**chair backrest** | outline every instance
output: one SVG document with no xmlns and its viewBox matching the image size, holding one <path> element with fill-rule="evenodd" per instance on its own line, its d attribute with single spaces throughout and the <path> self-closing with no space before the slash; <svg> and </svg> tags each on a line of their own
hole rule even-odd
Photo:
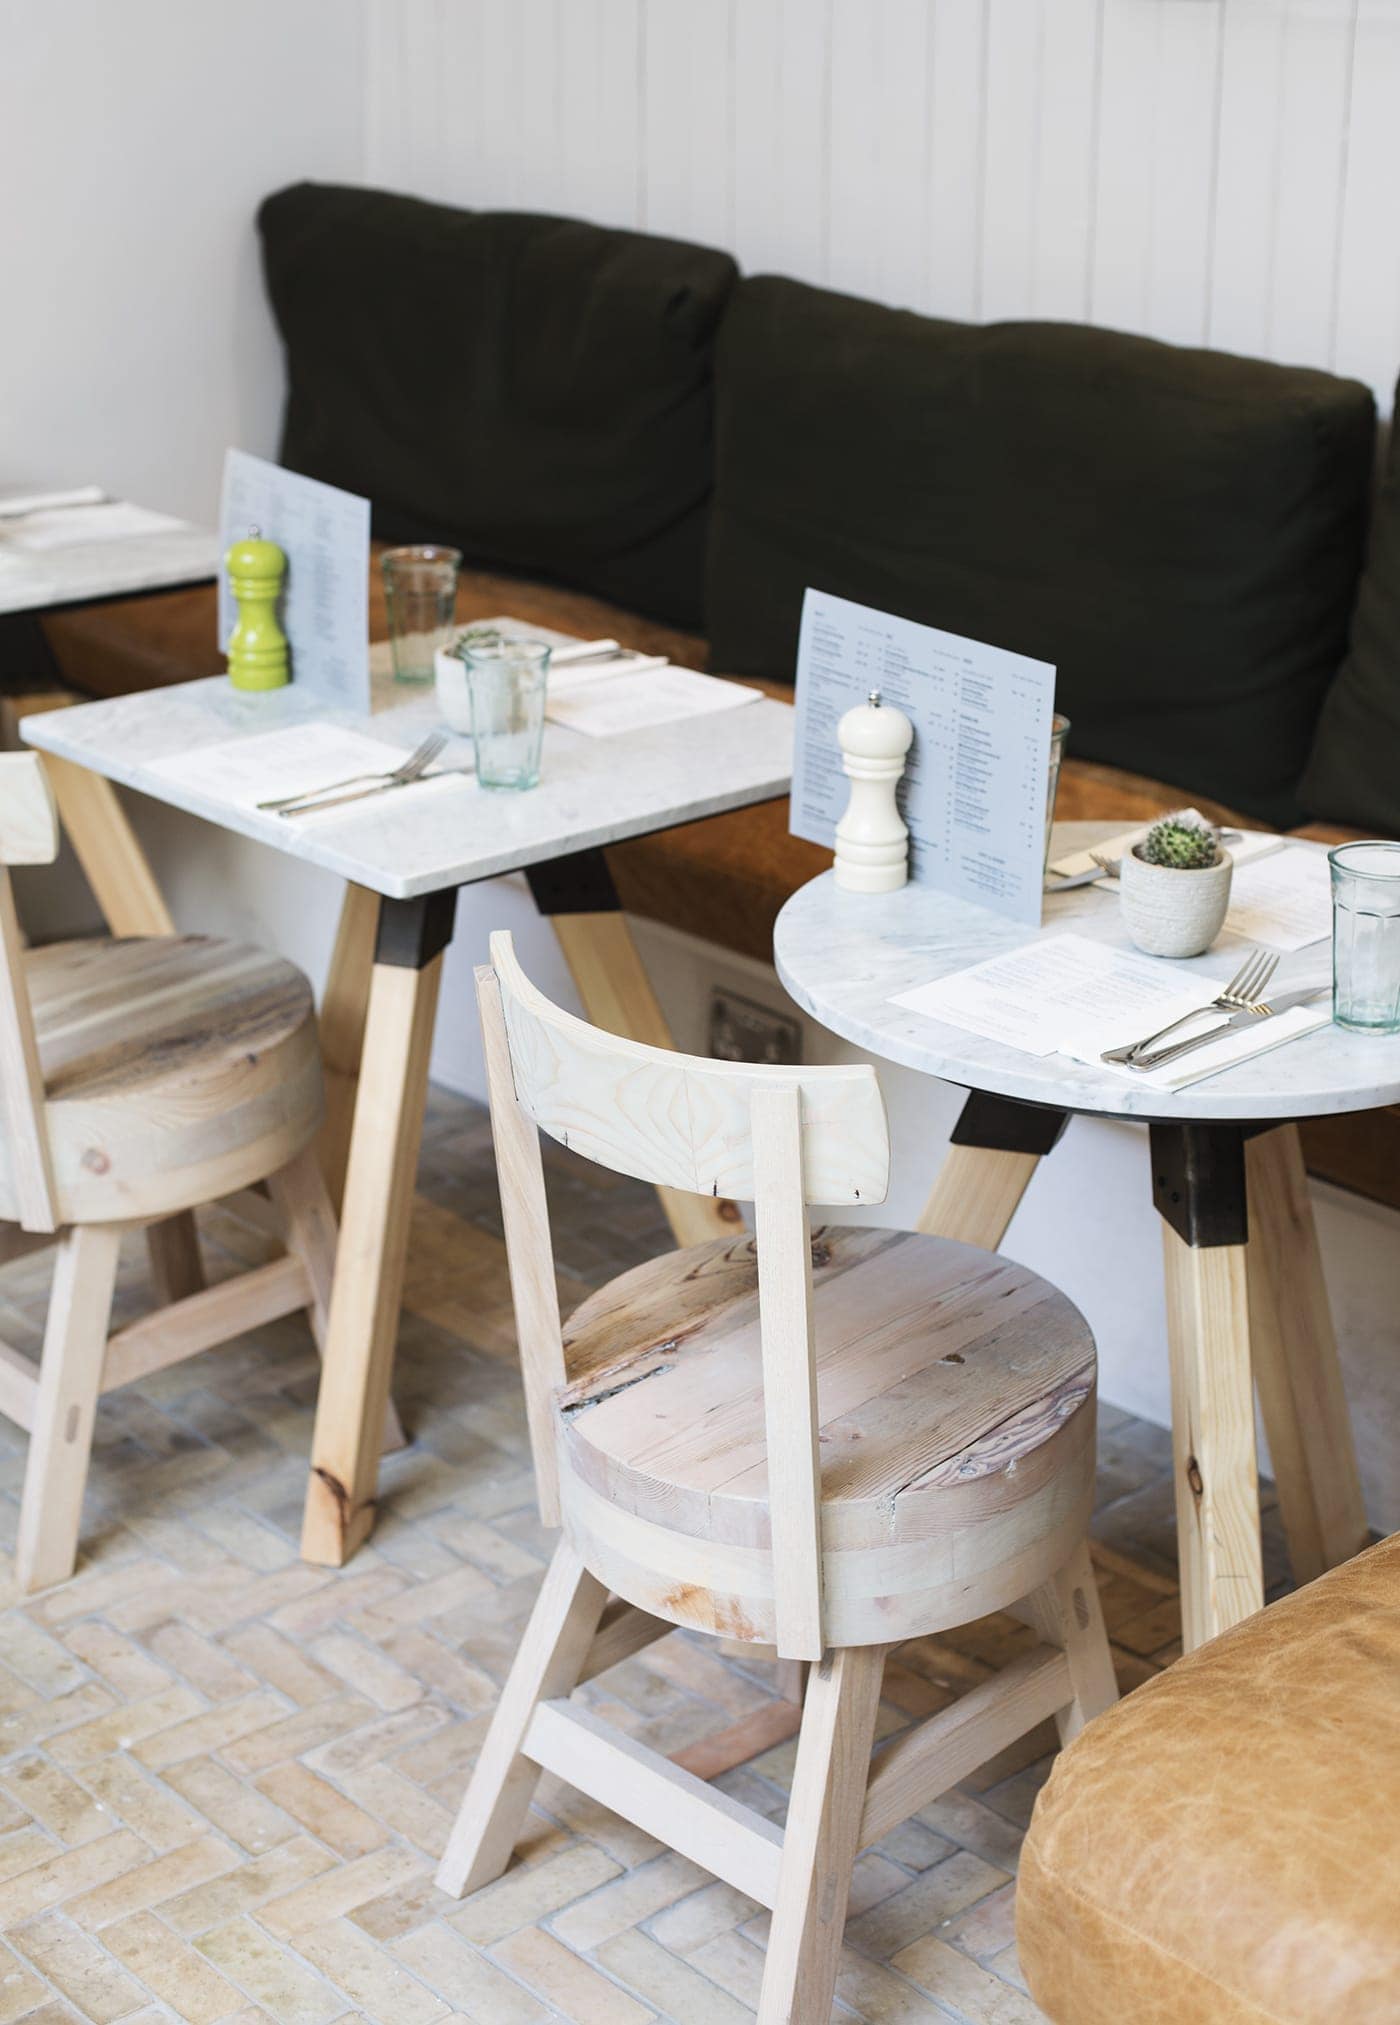
<svg viewBox="0 0 1400 2025">
<path fill-rule="evenodd" d="M 57 853 L 59 836 L 57 812 L 41 758 L 35 753 L 0 754 L 0 1110 L 23 1228 L 48 1232 L 56 1227 L 55 1191 L 44 1115 L 44 1091 L 32 1014 L 24 974 L 23 945 L 13 898 L 8 866 L 52 862 Z"/>
<path fill-rule="evenodd" d="M 567 1378 L 538 1131 L 612 1170 L 661 1185 L 754 1202 L 778 1648 L 786 1657 L 819 1658 L 822 1651 L 820 1485 L 808 1203 L 834 1206 L 881 1202 L 888 1187 L 889 1134 L 875 1071 L 869 1065 L 775 1068 L 717 1062 L 654 1048 L 603 1032 L 550 1003 L 520 971 L 508 933 L 491 936 L 491 965 L 476 972 L 511 1280 L 541 1514 L 547 1525 L 560 1520 L 551 1395 Z"/>
</svg>

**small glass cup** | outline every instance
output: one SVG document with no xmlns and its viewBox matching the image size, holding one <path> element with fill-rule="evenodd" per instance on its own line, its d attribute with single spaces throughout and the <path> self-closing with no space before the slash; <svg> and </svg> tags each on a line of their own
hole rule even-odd
<svg viewBox="0 0 1400 2025">
<path fill-rule="evenodd" d="M 550 646 L 533 640 L 505 640 L 467 647 L 465 655 L 471 701 L 477 780 L 482 789 L 522 791 L 536 786 L 539 780 Z"/>
<path fill-rule="evenodd" d="M 469 737 L 472 732 L 472 722 L 467 657 L 473 647 L 500 645 L 504 637 L 498 628 L 483 624 L 474 624 L 458 631 L 435 655 L 435 685 L 438 708 L 449 729 Z"/>
<path fill-rule="evenodd" d="M 1055 813 L 1059 777 L 1067 738 L 1071 728 L 1071 721 L 1065 716 L 1056 712 L 1052 719 L 1049 753 L 1045 838 L 1045 863 L 1048 867 Z"/>
<path fill-rule="evenodd" d="M 453 624 L 461 551 L 431 544 L 388 549 L 381 558 L 395 677 L 400 682 L 423 683 L 433 680 L 435 650 L 446 644 Z"/>
<path fill-rule="evenodd" d="M 1376 1034 L 1400 1033 L 1400 842 L 1368 841 L 1344 845 L 1329 852 L 1333 901 L 1334 1022 L 1347 1030 Z"/>
</svg>

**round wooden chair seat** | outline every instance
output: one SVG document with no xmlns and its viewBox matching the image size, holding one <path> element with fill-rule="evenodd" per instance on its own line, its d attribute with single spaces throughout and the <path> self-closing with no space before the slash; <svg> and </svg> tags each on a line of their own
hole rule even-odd
<svg viewBox="0 0 1400 2025">
<path fill-rule="evenodd" d="M 1062 1566 L 1084 1534 L 1094 1487 L 1095 1352 L 1087 1323 L 1064 1295 L 1024 1267 L 969 1246 L 909 1233 L 862 1227 L 818 1230 L 813 1239 L 826 1629 L 833 1647 L 891 1642 L 967 1620 L 1023 1597 Z M 749 1238 L 688 1248 L 629 1271 L 583 1302 L 564 1330 L 571 1383 L 556 1394 L 564 1525 L 588 1566 L 620 1596 L 662 1618 L 740 1639 L 773 1640 L 773 1595 L 755 1249 Z"/>
<path fill-rule="evenodd" d="M 51 945 L 27 953 L 24 966 L 36 1027 L 59 1214 L 65 1224 L 155 1217 L 199 1204 L 273 1173 L 306 1147 L 321 1121 L 322 1089 L 310 984 L 293 965 L 267 952 L 210 938 L 191 936 L 127 940 L 95 939 Z M 8 1149 L 0 1131 L 0 1220 L 16 1216 Z"/>
</svg>

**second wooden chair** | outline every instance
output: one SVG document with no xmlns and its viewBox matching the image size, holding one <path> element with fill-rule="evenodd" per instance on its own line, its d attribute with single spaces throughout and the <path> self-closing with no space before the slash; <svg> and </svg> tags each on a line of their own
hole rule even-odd
<svg viewBox="0 0 1400 2025">
<path fill-rule="evenodd" d="M 101 938 L 23 949 L 7 866 L 50 862 L 58 849 L 57 819 L 41 760 L 34 754 L 0 754 L 0 1258 L 26 1247 L 23 1232 L 55 1239 L 55 1271 L 40 1364 L 0 1341 L 0 1411 L 30 1432 L 16 1556 L 19 1586 L 30 1592 L 68 1577 L 74 1565 L 97 1399 L 106 1392 L 282 1315 L 304 1308 L 321 1331 L 334 1267 L 335 1221 L 312 1150 L 322 1113 L 322 1085 L 311 987 L 294 966 L 265 952 L 203 937 Z M 128 1229 L 165 1229 L 194 1207 L 263 1182 L 286 1231 L 287 1255 L 208 1289 L 198 1289 L 197 1252 L 186 1258 L 196 1289 L 109 1335 L 120 1236 Z"/>
<path fill-rule="evenodd" d="M 1095 1469 L 1095 1349 L 1084 1319 L 1056 1289 L 1010 1261 L 952 1242 L 871 1227 L 809 1229 L 808 1205 L 878 1204 L 886 1194 L 890 1148 L 877 1079 L 869 1066 L 766 1070 L 683 1057 L 603 1034 L 548 1003 L 519 971 L 508 936 L 498 934 L 478 983 L 509 1260 L 542 1516 L 564 1530 L 478 1760 L 437 1881 L 454 1896 L 490 1883 L 508 1864 L 543 1767 L 774 1910 L 759 2019 L 823 2021 L 830 2013 L 854 1856 L 1049 1715 L 1067 1738 L 1116 1697 L 1112 1668 L 1085 1540 Z M 571 1691 L 677 1625 L 770 1647 L 810 1665 L 786 1832 L 596 1718 Z M 756 1234 L 687 1248 L 628 1272 L 591 1297 L 561 1330 L 537 1130 L 616 1171 L 665 1186 L 753 1201 Z M 1007 1608 L 1025 1617 L 1039 1637 L 1024 1655 L 945 1710 L 873 1747 L 885 1658 L 896 1645 Z"/>
</svg>

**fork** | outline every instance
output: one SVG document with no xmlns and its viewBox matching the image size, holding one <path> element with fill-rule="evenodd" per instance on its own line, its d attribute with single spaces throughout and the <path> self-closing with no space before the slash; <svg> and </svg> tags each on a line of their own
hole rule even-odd
<svg viewBox="0 0 1400 2025">
<path fill-rule="evenodd" d="M 1259 999 L 1272 978 L 1280 959 L 1276 954 L 1253 948 L 1233 978 L 1212 1001 L 1187 1013 L 1158 1031 L 1129 1044 L 1105 1051 L 1100 1058 L 1105 1062 L 1119 1064 L 1130 1062 L 1179 1028 L 1214 1010 L 1232 1012 L 1256 1010 Z"/>
<path fill-rule="evenodd" d="M 395 769 L 382 773 L 366 773 L 326 784 L 315 790 L 299 792 L 285 797 L 263 801 L 256 804 L 260 810 L 291 815 L 320 805 L 323 797 L 370 781 L 387 787 L 409 784 L 419 778 L 438 756 L 448 742 L 446 734 L 435 732 L 428 735 L 412 753 Z"/>
</svg>

